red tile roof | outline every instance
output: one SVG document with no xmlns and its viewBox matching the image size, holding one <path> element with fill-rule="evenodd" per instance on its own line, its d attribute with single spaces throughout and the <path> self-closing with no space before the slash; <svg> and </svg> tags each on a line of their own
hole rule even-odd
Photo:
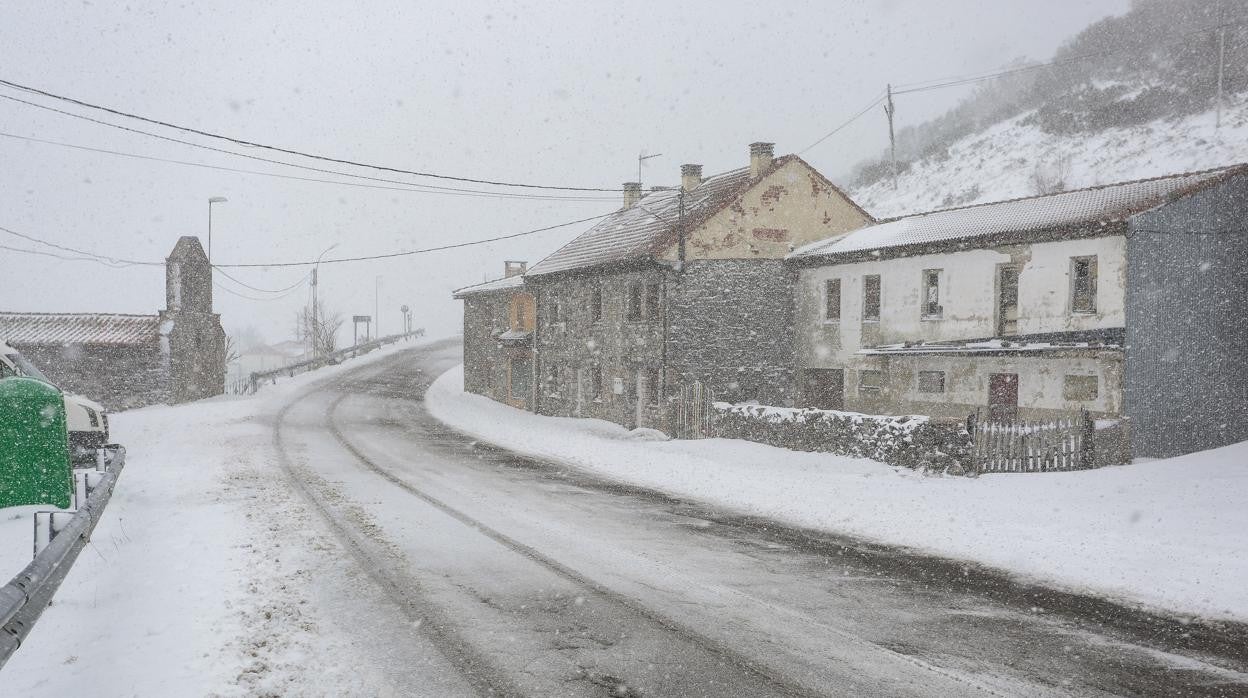
<svg viewBox="0 0 1248 698">
<path fill-rule="evenodd" d="M 76 344 L 114 345 L 123 346 L 153 343 L 159 340 L 159 317 L 154 315 L 108 314 L 82 313 L 12 313 L 0 312 L 0 340 L 19 345 Z"/>
</svg>

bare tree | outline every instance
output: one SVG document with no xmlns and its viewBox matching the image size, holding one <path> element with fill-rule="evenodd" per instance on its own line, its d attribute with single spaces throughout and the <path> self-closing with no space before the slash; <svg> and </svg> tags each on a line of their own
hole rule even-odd
<svg viewBox="0 0 1248 698">
<path fill-rule="evenodd" d="M 1036 194 L 1043 195 L 1058 193 L 1066 190 L 1070 175 L 1071 162 L 1069 155 L 1062 154 L 1052 163 L 1037 162 L 1030 177 Z"/>
<path fill-rule="evenodd" d="M 339 313 L 327 311 L 324 306 L 318 306 L 315 312 L 310 308 L 304 308 L 299 317 L 299 335 L 311 338 L 312 342 L 313 356 L 319 356 L 335 351 L 337 347 L 337 333 L 345 321 Z"/>
<path fill-rule="evenodd" d="M 233 335 L 226 335 L 224 347 L 225 363 L 227 367 L 235 363 L 239 360 L 240 356 L 238 341 Z"/>
</svg>

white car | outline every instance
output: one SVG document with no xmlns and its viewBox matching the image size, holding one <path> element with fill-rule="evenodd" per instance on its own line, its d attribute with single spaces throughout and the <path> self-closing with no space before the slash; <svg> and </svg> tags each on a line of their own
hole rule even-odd
<svg viewBox="0 0 1248 698">
<path fill-rule="evenodd" d="M 108 417 L 101 405 L 85 397 L 62 391 L 64 402 L 71 459 L 75 462 L 89 461 L 95 457 L 96 450 L 109 442 L 109 430 Z M 54 383 L 17 350 L 0 339 L 0 378 L 18 376 L 36 379 L 55 387 Z"/>
</svg>

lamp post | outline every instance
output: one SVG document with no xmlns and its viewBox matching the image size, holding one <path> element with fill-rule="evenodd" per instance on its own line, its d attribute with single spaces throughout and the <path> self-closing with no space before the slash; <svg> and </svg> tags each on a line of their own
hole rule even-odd
<svg viewBox="0 0 1248 698">
<path fill-rule="evenodd" d="M 219 196 L 215 196 L 208 199 L 208 246 L 207 255 L 210 266 L 212 261 L 212 204 L 228 202 L 227 198 Z"/>
<path fill-rule="evenodd" d="M 318 278 L 319 264 L 324 255 L 336 247 L 338 243 L 334 243 L 319 254 L 317 258 L 312 272 L 311 283 L 313 300 L 312 301 L 312 309 L 310 321 L 310 332 L 312 340 L 312 351 L 314 358 L 320 356 L 320 343 L 318 335 L 319 314 L 318 299 Z"/>
<path fill-rule="evenodd" d="M 379 275 L 375 277 L 375 302 L 374 321 L 376 324 L 375 335 L 374 339 L 381 337 L 380 326 L 379 301 L 379 287 L 382 277 Z"/>
</svg>

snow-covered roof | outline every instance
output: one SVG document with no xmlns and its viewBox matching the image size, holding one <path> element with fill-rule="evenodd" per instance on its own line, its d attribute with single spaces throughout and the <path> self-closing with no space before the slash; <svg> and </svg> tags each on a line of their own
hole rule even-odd
<svg viewBox="0 0 1248 698">
<path fill-rule="evenodd" d="M 0 313 L 0 338 L 12 344 L 40 345 L 49 344 L 139 345 L 158 341 L 160 332 L 158 315 L 75 313 Z"/>
<path fill-rule="evenodd" d="M 857 230 L 837 240 L 816 242 L 798 249 L 788 255 L 789 259 L 831 256 L 1014 233 L 1027 233 L 1089 227 L 1122 221 L 1217 182 L 1226 176 L 1244 170 L 1243 165 L 1100 186 L 1050 195 L 1030 197 L 922 213 L 889 220 Z"/>
<path fill-rule="evenodd" d="M 680 190 L 676 188 L 650 190 L 636 204 L 613 213 L 538 263 L 525 274 L 530 277 L 594 266 L 631 261 L 659 253 L 676 239 L 677 224 L 680 219 Z M 763 176 L 793 161 L 802 161 L 795 155 L 785 155 L 774 160 L 770 170 L 757 178 L 751 178 L 749 166 L 710 176 L 684 196 L 684 228 L 690 231 L 734 202 Z"/>
<path fill-rule="evenodd" d="M 522 286 L 524 282 L 523 276 L 519 275 L 514 275 L 497 279 L 466 287 L 461 288 L 453 292 L 453 297 L 457 299 L 472 295 L 509 289 Z"/>
</svg>

